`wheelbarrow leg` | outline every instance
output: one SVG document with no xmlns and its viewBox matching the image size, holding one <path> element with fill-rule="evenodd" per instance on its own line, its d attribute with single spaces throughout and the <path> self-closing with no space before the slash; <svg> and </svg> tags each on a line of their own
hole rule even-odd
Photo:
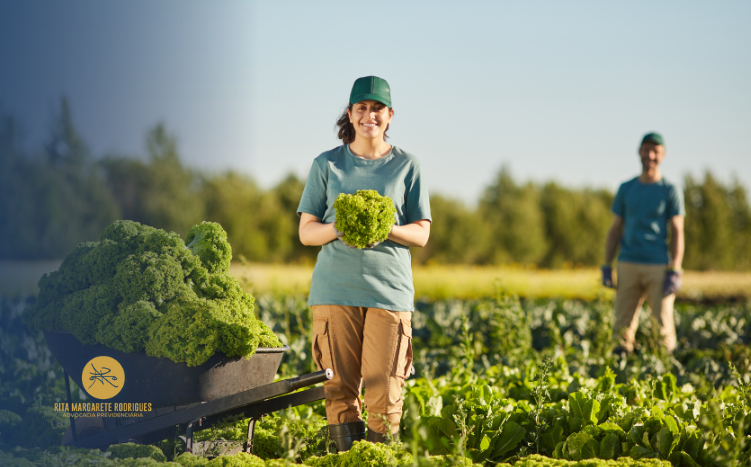
<svg viewBox="0 0 751 467">
<path fill-rule="evenodd" d="M 186 444 L 186 452 L 193 453 L 193 435 L 194 427 L 197 423 L 199 427 L 202 426 L 203 417 L 194 420 L 188 423 L 186 430 L 185 440 Z"/>
<path fill-rule="evenodd" d="M 69 378 L 68 374 L 64 370 L 64 375 L 68 405 L 68 409 L 71 414 L 70 419 L 70 423 L 73 441 L 77 441 L 77 433 L 75 419 L 72 415 L 72 400 L 70 386 Z"/>
<path fill-rule="evenodd" d="M 251 418 L 248 425 L 248 430 L 245 445 L 244 443 L 243 451 L 249 454 L 253 454 L 254 430 L 256 421 L 257 421 L 263 418 L 263 415 L 257 417 Z"/>
</svg>

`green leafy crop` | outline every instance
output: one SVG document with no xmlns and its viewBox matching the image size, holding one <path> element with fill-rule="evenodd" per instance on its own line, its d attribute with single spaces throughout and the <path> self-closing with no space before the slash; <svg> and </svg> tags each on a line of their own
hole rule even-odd
<svg viewBox="0 0 751 467">
<path fill-rule="evenodd" d="M 365 248 L 373 243 L 386 241 L 392 227 L 395 223 L 396 210 L 391 199 L 386 196 L 380 196 L 376 190 L 359 190 L 354 194 L 349 195 L 341 193 L 334 202 L 336 213 L 335 228 L 344 234 L 342 238 L 347 244 L 359 248 Z"/>
<path fill-rule="evenodd" d="M 207 222 L 192 227 L 185 242 L 178 235 L 131 221 L 116 221 L 103 231 L 98 242 L 82 243 L 65 258 L 58 271 L 46 274 L 39 281 L 40 293 L 36 304 L 24 312 L 24 319 L 33 330 L 67 330 L 85 344 L 99 343 L 126 352 L 146 351 L 148 355 L 167 358 L 193 366 L 201 365 L 218 350 L 229 356 L 251 356 L 257 347 L 278 347 L 282 344 L 269 328 L 256 318 L 254 312 L 254 298 L 243 290 L 235 279 L 228 274 L 231 252 L 226 233 L 219 224 Z"/>
<path fill-rule="evenodd" d="M 306 460 L 304 464 L 315 467 L 364 466 L 402 466 L 413 465 L 414 461 L 411 455 L 397 446 L 386 445 L 379 443 L 376 444 L 362 440 L 364 441 L 355 441 L 349 451 L 331 454 L 321 457 L 312 457 Z"/>
<path fill-rule="evenodd" d="M 228 270 L 232 255 L 231 248 L 227 240 L 227 234 L 219 224 L 210 222 L 205 222 L 194 226 L 190 229 L 186 238 L 186 246 L 197 256 L 201 258 L 203 264 L 210 273 Z"/>
<path fill-rule="evenodd" d="M 67 427 L 68 421 L 60 412 L 55 412 L 52 407 L 38 406 L 32 406 L 27 409 L 23 416 L 23 420 L 19 421 L 13 414 L 5 411 L 6 417 L 10 415 L 9 426 L 5 426 L 0 434 L 0 439 L 11 446 L 21 446 L 27 448 L 37 447 L 46 448 L 58 444 Z"/>
<path fill-rule="evenodd" d="M 162 463 L 168 459 L 158 447 L 149 445 L 144 445 L 132 443 L 124 443 L 110 446 L 106 451 L 111 453 L 111 458 L 114 459 L 139 458 L 151 458 Z"/>
</svg>

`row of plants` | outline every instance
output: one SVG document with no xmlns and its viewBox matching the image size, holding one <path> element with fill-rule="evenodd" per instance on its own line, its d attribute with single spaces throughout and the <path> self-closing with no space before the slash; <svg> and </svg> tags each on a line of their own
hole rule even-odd
<svg viewBox="0 0 751 467">
<path fill-rule="evenodd" d="M 60 370 L 39 336 L 28 331 L 19 319 L 20 310 L 29 304 L 18 300 L 2 300 L 0 410 L 0 440 L 7 462 L 30 462 L 34 465 L 154 465 L 175 461 L 182 465 L 357 465 L 495 465 L 505 463 L 520 465 L 635 465 L 743 465 L 751 462 L 751 389 L 749 385 L 751 304 L 680 305 L 675 313 L 679 344 L 675 353 L 669 356 L 660 347 L 657 329 L 644 312 L 637 337 L 637 353 L 629 356 L 612 356 L 612 303 L 603 298 L 589 302 L 554 300 L 522 301 L 500 290 L 496 297 L 480 300 L 419 301 L 413 322 L 416 375 L 408 380 L 405 390 L 405 411 L 400 428 L 400 442 L 390 447 L 363 444 L 348 454 L 327 454 L 329 445 L 322 403 L 290 409 L 264 418 L 256 428 L 254 455 L 235 454 L 247 433 L 247 420 L 228 420 L 221 426 L 198 432 L 198 455 L 187 454 L 179 437 L 153 446 L 162 456 L 133 457 L 123 460 L 104 453 L 69 450 L 57 446 L 67 423 L 44 411 L 45 406 L 64 399 Z M 279 378 L 315 371 L 310 354 L 311 315 L 303 296 L 261 296 L 256 301 L 257 313 L 290 348 L 278 374 Z"/>
</svg>

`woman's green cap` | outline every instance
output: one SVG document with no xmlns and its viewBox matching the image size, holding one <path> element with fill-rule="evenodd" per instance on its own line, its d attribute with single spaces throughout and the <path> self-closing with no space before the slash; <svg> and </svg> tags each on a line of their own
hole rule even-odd
<svg viewBox="0 0 751 467">
<path fill-rule="evenodd" d="M 653 143 L 657 145 L 663 145 L 664 147 L 664 142 L 663 137 L 658 133 L 653 132 L 646 134 L 643 138 L 641 144 L 642 145 L 647 142 L 649 142 Z"/>
<path fill-rule="evenodd" d="M 389 107 L 392 107 L 391 100 L 390 87 L 386 80 L 375 76 L 360 77 L 354 82 L 350 96 L 350 104 L 354 104 L 366 100 L 373 100 L 384 104 Z"/>
</svg>

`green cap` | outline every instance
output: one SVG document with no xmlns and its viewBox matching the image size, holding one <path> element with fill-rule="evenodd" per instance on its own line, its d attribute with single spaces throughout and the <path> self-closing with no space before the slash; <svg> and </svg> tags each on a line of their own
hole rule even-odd
<svg viewBox="0 0 751 467">
<path fill-rule="evenodd" d="M 659 145 L 664 145 L 664 141 L 662 136 L 659 133 L 653 132 L 646 134 L 643 138 L 640 146 L 644 144 L 646 142 L 650 142 Z"/>
<path fill-rule="evenodd" d="M 358 78 L 353 85 L 350 96 L 350 104 L 354 104 L 366 100 L 373 100 L 384 104 L 391 108 L 391 97 L 389 84 L 384 79 L 373 76 L 364 77 Z"/>
</svg>

